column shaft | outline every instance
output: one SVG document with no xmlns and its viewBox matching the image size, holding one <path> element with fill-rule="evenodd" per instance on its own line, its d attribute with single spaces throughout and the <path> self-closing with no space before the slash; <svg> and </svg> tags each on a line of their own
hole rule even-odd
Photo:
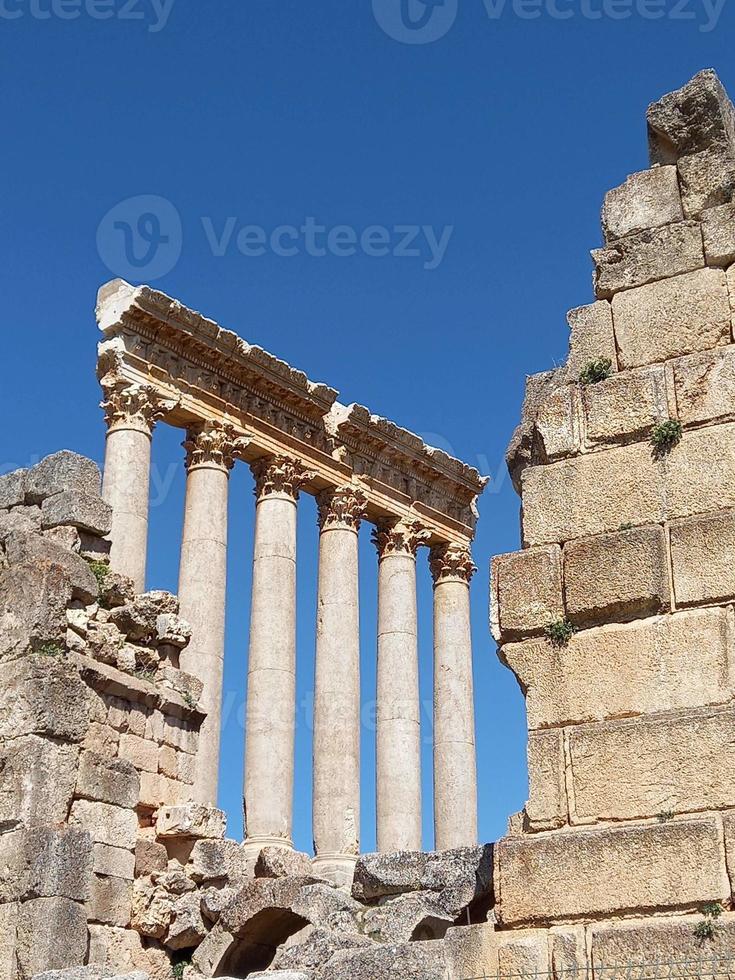
<svg viewBox="0 0 735 980">
<path fill-rule="evenodd" d="M 360 827 L 360 679 L 358 533 L 365 500 L 364 495 L 350 487 L 336 493 L 329 491 L 319 497 L 321 531 L 320 535 L 316 645 L 313 758 L 313 831 L 317 868 L 340 885 L 351 879 L 359 851 Z"/>
<path fill-rule="evenodd" d="M 112 507 L 111 554 L 111 566 L 115 571 L 132 578 L 137 593 L 145 590 L 147 551 L 151 443 L 151 433 L 138 428 L 120 428 L 111 429 L 107 434 L 102 492 L 103 499 Z"/>
<path fill-rule="evenodd" d="M 434 591 L 434 808 L 435 848 L 439 850 L 475 845 L 477 841 L 477 786 L 470 609 L 470 579 L 474 569 L 468 550 L 451 548 L 433 548 L 431 562 L 435 580 Z"/>
</svg>

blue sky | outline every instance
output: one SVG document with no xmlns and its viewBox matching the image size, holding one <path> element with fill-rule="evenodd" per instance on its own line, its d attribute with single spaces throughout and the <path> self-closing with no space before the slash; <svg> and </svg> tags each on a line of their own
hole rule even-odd
<svg viewBox="0 0 735 980">
<path fill-rule="evenodd" d="M 734 93 L 733 0 L 448 0 L 436 10 L 402 0 L 158 0 L 0 0 L 0 101 L 3 132 L 1 218 L 3 285 L 0 466 L 7 471 L 67 446 L 102 461 L 104 433 L 95 374 L 94 295 L 133 256 L 134 274 L 213 318 L 340 390 L 340 401 L 359 401 L 488 472 L 494 481 L 482 500 L 473 591 L 481 836 L 496 839 L 527 797 L 523 700 L 511 674 L 499 665 L 487 626 L 488 565 L 491 554 L 518 548 L 518 504 L 503 464 L 504 450 L 519 415 L 525 375 L 563 361 L 567 346 L 566 310 L 592 300 L 589 249 L 600 244 L 599 210 L 604 192 L 647 164 L 644 116 L 647 103 L 711 65 Z M 234 837 L 241 832 L 242 730 L 253 519 L 251 474 L 240 464 L 232 478 L 225 729 L 221 795 Z M 310 730 L 317 540 L 314 502 L 304 497 L 299 530 L 299 693 L 295 836 L 298 847 L 310 848 Z M 161 426 L 155 435 L 149 586 L 176 590 L 184 486 L 180 432 Z M 375 688 L 375 560 L 367 526 L 362 535 L 363 698 L 368 706 Z M 431 696 L 431 591 L 426 561 L 419 562 L 422 695 L 428 708 Z M 363 725 L 363 847 L 374 847 L 373 733 Z M 431 844 L 430 730 L 425 734 L 425 844 Z M 117 220 L 143 234 L 137 251 L 125 253 Z M 318 241 L 295 231 L 310 224 L 338 230 Z M 141 194 L 161 199 L 143 208 L 156 218 L 135 223 Z M 145 265 L 147 242 L 158 244 L 161 234 L 169 239 L 152 263 Z M 419 229 L 405 247 L 406 226 Z"/>
</svg>

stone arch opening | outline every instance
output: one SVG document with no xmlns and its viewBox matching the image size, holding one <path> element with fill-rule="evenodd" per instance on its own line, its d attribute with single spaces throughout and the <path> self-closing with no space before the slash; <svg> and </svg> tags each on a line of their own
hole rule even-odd
<svg viewBox="0 0 735 980">
<path fill-rule="evenodd" d="M 280 946 L 291 937 L 309 925 L 307 920 L 287 909 L 279 908 L 269 908 L 257 913 L 248 923 L 247 928 L 241 935 L 236 937 L 221 959 L 214 973 L 216 977 L 246 978 L 252 973 L 266 970 L 271 964 Z"/>
</svg>

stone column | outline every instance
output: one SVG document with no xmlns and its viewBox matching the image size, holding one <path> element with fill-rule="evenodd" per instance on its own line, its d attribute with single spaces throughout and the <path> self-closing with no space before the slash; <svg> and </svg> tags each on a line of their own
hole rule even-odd
<svg viewBox="0 0 735 980">
<path fill-rule="evenodd" d="M 185 442 L 187 477 L 185 511 L 179 578 L 180 614 L 192 627 L 192 639 L 180 656 L 180 667 L 203 682 L 201 705 L 208 715 L 202 727 L 196 761 L 194 794 L 197 801 L 217 805 L 224 653 L 227 561 L 228 496 L 229 476 L 237 453 L 247 445 L 249 440 L 237 437 L 232 425 L 208 422 L 189 431 Z"/>
<path fill-rule="evenodd" d="M 114 570 L 132 578 L 137 592 L 144 592 L 147 553 L 150 465 L 152 432 L 156 422 L 177 405 L 175 401 L 161 398 L 151 386 L 122 383 L 104 386 L 106 399 L 102 404 L 108 426 L 102 492 L 103 499 L 112 507 L 111 554 L 111 565 Z"/>
<path fill-rule="evenodd" d="M 377 845 L 380 852 L 422 849 L 420 704 L 419 692 L 416 582 L 416 550 L 429 537 L 418 522 L 393 520 L 380 524 L 374 533 L 379 559 L 378 594 L 377 738 Z"/>
<path fill-rule="evenodd" d="M 315 868 L 339 885 L 351 882 L 359 850 L 360 814 L 360 655 L 359 632 L 358 535 L 367 499 L 359 487 L 348 486 L 335 490 L 324 491 L 318 497 L 320 532 L 316 643 L 313 755 L 313 831 L 316 856 Z"/>
<path fill-rule="evenodd" d="M 291 847 L 294 761 L 295 705 L 296 591 L 296 534 L 297 502 L 300 488 L 313 477 L 297 462 L 285 457 L 268 457 L 251 464 L 256 483 L 256 512 L 249 655 L 245 755 L 245 786 L 244 801 L 247 850 L 254 852 L 269 844 Z"/>
<path fill-rule="evenodd" d="M 435 848 L 439 850 L 475 845 L 477 841 L 477 787 L 470 610 L 470 582 L 475 570 L 469 547 L 458 545 L 441 545 L 431 549 L 430 565 L 434 582 L 434 804 Z"/>
</svg>

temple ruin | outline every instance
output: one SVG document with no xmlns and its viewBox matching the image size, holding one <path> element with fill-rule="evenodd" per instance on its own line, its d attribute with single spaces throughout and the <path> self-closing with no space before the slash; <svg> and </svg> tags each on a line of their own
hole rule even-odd
<svg viewBox="0 0 735 980">
<path fill-rule="evenodd" d="M 508 466 L 522 502 L 522 550 L 492 558 L 490 621 L 501 660 L 517 677 L 527 703 L 530 797 L 499 842 L 477 841 L 477 782 L 469 612 L 477 502 L 487 481 L 477 471 L 359 405 L 341 406 L 335 392 L 157 291 L 116 280 L 99 291 L 99 372 L 107 430 L 104 470 L 66 450 L 0 481 L 0 980 L 25 980 L 59 970 L 43 980 L 95 980 L 138 972 L 156 980 L 262 976 L 285 980 L 393 980 L 735 978 L 735 782 L 732 775 L 735 681 L 735 111 L 714 72 L 706 71 L 647 109 L 651 169 L 632 175 L 604 197 L 602 247 L 593 251 L 595 301 L 570 312 L 570 352 L 565 366 L 529 378 L 522 417 L 508 450 Z M 245 841 L 227 840 L 225 814 L 216 808 L 223 670 L 229 473 L 238 463 L 250 465 L 255 479 L 253 572 L 245 744 Z M 313 856 L 295 852 L 291 838 L 295 703 L 295 569 L 297 501 L 301 491 L 317 497 L 320 536 L 314 703 Z M 187 481 L 178 596 L 144 589 L 152 437 L 159 422 L 181 429 Z M 377 854 L 363 854 L 360 844 L 360 671 L 358 531 L 371 523 L 378 561 Z M 422 852 L 415 563 L 426 555 L 434 578 L 434 852 Z"/>
</svg>

